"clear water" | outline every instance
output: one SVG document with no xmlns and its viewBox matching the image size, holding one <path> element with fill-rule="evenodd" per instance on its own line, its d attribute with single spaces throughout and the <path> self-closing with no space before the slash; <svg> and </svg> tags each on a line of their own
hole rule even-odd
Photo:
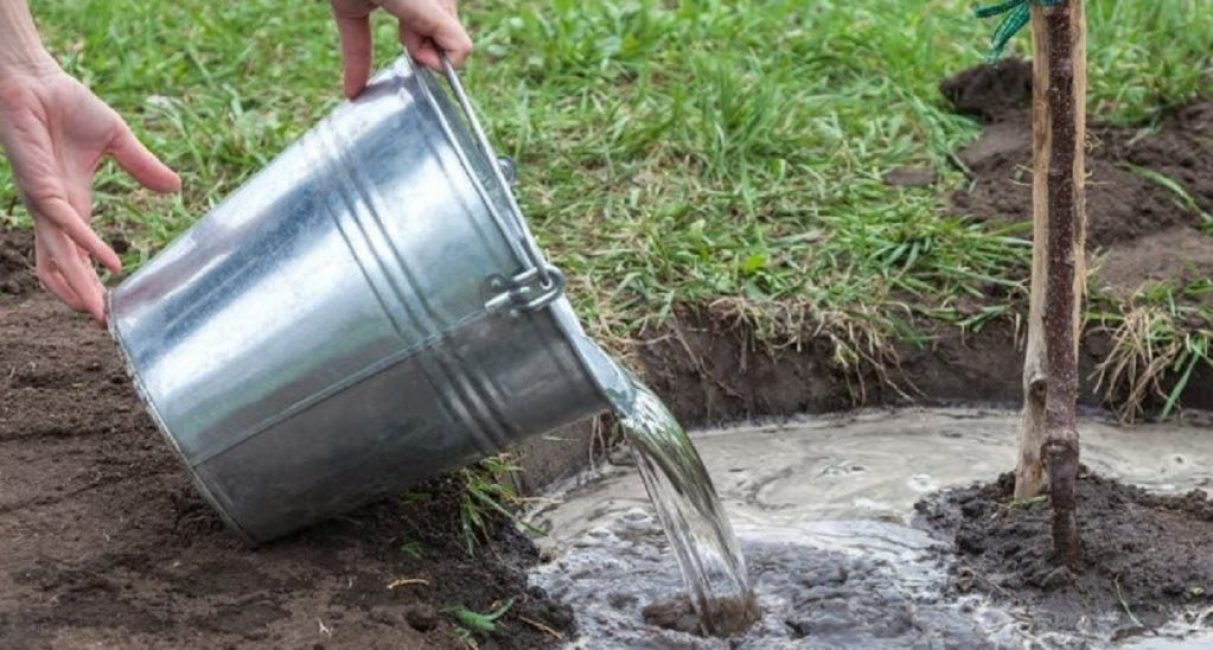
<svg viewBox="0 0 1213 650">
<path fill-rule="evenodd" d="M 716 636 L 726 636 L 742 632 L 759 618 L 759 610 L 737 539 L 706 469 L 692 442 L 661 400 L 639 380 L 632 378 L 633 391 L 627 400 L 616 404 L 616 413 L 634 454 L 644 485 L 672 548 L 685 582 L 691 604 L 698 615 L 704 632 Z"/>
</svg>

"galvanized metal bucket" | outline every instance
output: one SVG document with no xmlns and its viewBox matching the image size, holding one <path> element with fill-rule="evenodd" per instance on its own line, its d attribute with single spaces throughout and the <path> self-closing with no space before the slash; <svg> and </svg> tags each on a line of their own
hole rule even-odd
<svg viewBox="0 0 1213 650">
<path fill-rule="evenodd" d="M 254 542 L 271 540 L 532 436 L 601 412 L 630 387 L 624 375 L 583 333 L 562 292 L 562 276 L 540 253 L 452 68 L 446 66 L 447 91 L 437 76 L 402 59 L 377 76 L 357 100 L 346 102 L 109 295 L 109 323 L 139 392 L 164 436 L 192 473 L 197 487 L 232 527 Z"/>
</svg>

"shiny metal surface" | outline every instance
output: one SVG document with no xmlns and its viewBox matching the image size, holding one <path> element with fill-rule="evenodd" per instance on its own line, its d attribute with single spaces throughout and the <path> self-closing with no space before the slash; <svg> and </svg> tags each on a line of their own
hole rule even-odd
<svg viewBox="0 0 1213 650">
<path fill-rule="evenodd" d="M 585 338 L 562 292 L 561 275 L 545 261 L 528 232 L 491 150 L 479 142 L 462 110 L 435 76 L 402 59 L 376 77 L 358 99 L 345 103 L 110 294 L 109 325 L 147 407 L 203 492 L 230 525 L 255 542 L 265 542 L 536 434 L 602 412 L 626 383 L 618 368 Z"/>
</svg>

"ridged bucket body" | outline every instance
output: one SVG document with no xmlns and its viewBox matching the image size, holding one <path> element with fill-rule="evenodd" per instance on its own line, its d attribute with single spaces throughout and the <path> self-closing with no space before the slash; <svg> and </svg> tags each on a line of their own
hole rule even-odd
<svg viewBox="0 0 1213 650">
<path fill-rule="evenodd" d="M 610 391 L 627 389 L 620 371 L 586 339 L 558 285 L 536 285 L 532 240 L 496 170 L 493 154 L 478 146 L 465 118 L 438 78 L 402 59 L 380 75 L 357 100 L 345 103 L 115 290 L 110 295 L 110 326 L 146 406 L 205 494 L 230 525 L 255 542 L 265 542 L 538 434 L 609 409 Z"/>
</svg>

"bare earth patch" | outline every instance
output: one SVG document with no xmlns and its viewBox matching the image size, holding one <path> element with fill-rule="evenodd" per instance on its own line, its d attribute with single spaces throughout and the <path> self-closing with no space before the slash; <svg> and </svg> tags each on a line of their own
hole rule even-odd
<svg viewBox="0 0 1213 650">
<path fill-rule="evenodd" d="M 1098 277 L 1106 290 L 1116 297 L 1127 298 L 1147 284 L 1162 281 L 1169 281 L 1182 285 L 1198 280 L 1213 277 L 1213 238 L 1196 233 L 1189 228 L 1180 226 L 1147 235 L 1131 243 L 1114 245 L 1107 250 L 1099 265 Z"/>
<path fill-rule="evenodd" d="M 1128 252 L 1139 239 L 1177 228 L 1197 239 L 1208 237 L 1200 232 L 1201 216 L 1171 190 L 1133 169 L 1146 168 L 1181 185 L 1202 211 L 1213 211 L 1213 103 L 1200 102 L 1167 114 L 1155 128 L 1122 128 L 1093 124 L 1088 135 L 1088 247 L 1092 249 L 1116 247 Z M 954 208 L 983 221 L 1010 223 L 1031 221 L 1030 63 L 1010 60 L 991 66 L 981 66 L 961 73 L 941 84 L 941 90 L 959 112 L 979 116 L 985 125 L 982 137 L 958 154 L 974 181 L 970 189 L 954 193 Z"/>
</svg>

